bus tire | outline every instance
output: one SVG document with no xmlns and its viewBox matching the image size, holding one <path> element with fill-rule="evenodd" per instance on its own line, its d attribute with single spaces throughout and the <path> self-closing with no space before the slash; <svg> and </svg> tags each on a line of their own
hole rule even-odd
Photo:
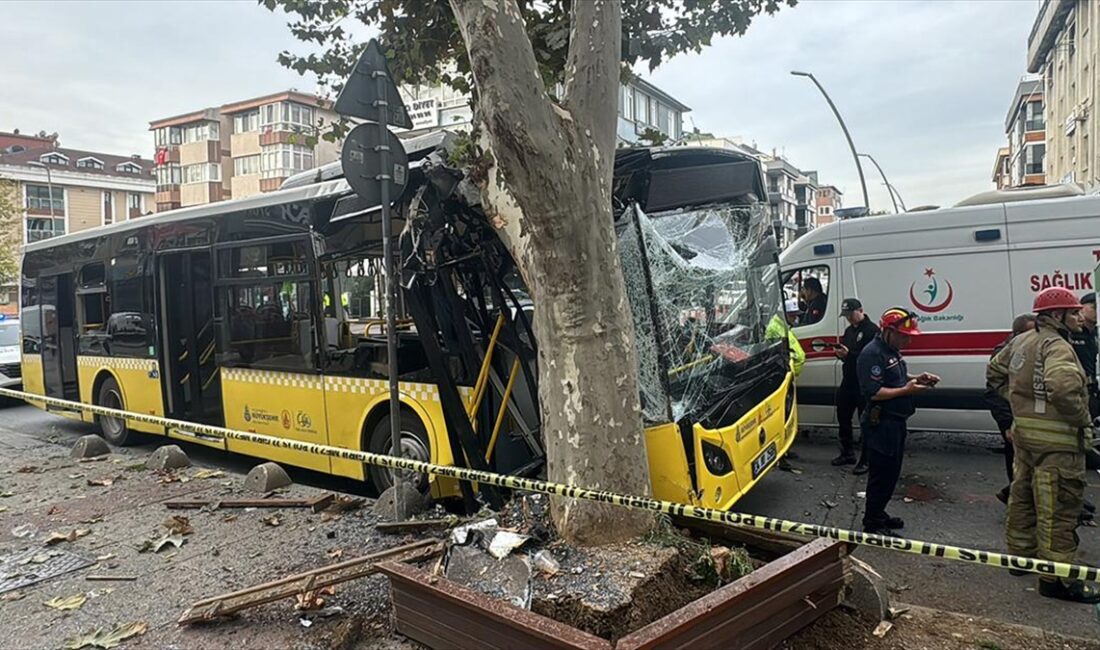
<svg viewBox="0 0 1100 650">
<path fill-rule="evenodd" d="M 425 427 L 418 417 L 403 410 L 400 414 L 400 424 L 402 456 L 408 458 L 424 462 L 431 462 L 431 447 Z M 376 454 L 391 455 L 392 444 L 390 426 L 390 416 L 387 414 L 381 418 L 370 434 L 369 451 Z M 381 492 L 393 485 L 391 470 L 370 463 L 367 467 L 367 473 L 373 486 Z M 413 481 L 418 491 L 424 494 L 429 492 L 428 475 L 408 472 L 401 475 L 407 480 Z"/>
<path fill-rule="evenodd" d="M 96 422 L 100 429 L 100 436 L 112 445 L 121 446 L 127 446 L 135 443 L 137 436 L 133 433 L 124 419 L 115 418 L 110 416 L 96 415 Z M 118 382 L 112 377 L 107 377 L 100 386 L 95 401 L 96 405 L 114 409 L 125 410 L 125 405 Z"/>
</svg>

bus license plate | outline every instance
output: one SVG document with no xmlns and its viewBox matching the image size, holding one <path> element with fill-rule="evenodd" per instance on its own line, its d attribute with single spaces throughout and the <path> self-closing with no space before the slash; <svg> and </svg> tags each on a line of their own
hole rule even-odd
<svg viewBox="0 0 1100 650">
<path fill-rule="evenodd" d="M 777 457 L 777 445 L 774 441 L 752 461 L 752 478 L 755 479 L 759 477 L 767 467 L 773 463 Z"/>
</svg>

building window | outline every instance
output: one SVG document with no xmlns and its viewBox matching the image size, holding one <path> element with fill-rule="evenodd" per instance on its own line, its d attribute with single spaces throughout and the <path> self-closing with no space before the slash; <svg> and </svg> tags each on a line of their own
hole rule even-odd
<svg viewBox="0 0 1100 650">
<path fill-rule="evenodd" d="M 108 225 L 112 224 L 114 220 L 113 197 L 112 192 L 108 191 L 103 191 L 103 217 L 102 219 L 103 225 Z"/>
<path fill-rule="evenodd" d="M 1031 145 L 1025 148 L 1025 174 L 1031 175 L 1038 174 L 1044 174 L 1045 144 L 1039 144 Z"/>
<path fill-rule="evenodd" d="M 35 185 L 27 184 L 25 188 L 26 194 L 26 207 L 28 211 L 50 214 L 52 208 L 53 214 L 61 214 L 65 213 L 64 188 L 56 186 L 52 187 L 52 202 L 51 198 L 51 188 L 47 185 Z"/>
<path fill-rule="evenodd" d="M 135 210 L 139 215 L 143 210 L 143 196 L 139 193 L 128 193 L 127 198 L 127 206 L 132 216 Z"/>
<path fill-rule="evenodd" d="M 89 158 L 91 157 L 78 160 L 76 164 L 77 168 L 88 169 L 102 170 L 104 166 L 103 162 L 95 158 Z"/>
<path fill-rule="evenodd" d="M 155 143 L 157 147 L 164 147 L 172 145 L 177 145 L 182 143 L 182 137 L 181 128 L 172 126 L 174 127 L 163 127 L 159 128 L 154 131 L 155 139 Z"/>
<path fill-rule="evenodd" d="M 1043 103 L 1040 99 L 1039 101 L 1031 101 L 1026 104 L 1025 121 L 1025 131 L 1041 131 L 1045 129 L 1045 121 L 1043 113 Z"/>
<path fill-rule="evenodd" d="M 261 171 L 263 178 L 275 178 L 286 177 L 294 173 L 312 168 L 314 157 L 312 149 L 297 145 L 282 144 L 263 147 Z"/>
<path fill-rule="evenodd" d="M 200 163 L 185 166 L 182 168 L 183 176 L 183 183 L 188 184 L 192 183 L 217 182 L 221 182 L 221 170 L 219 165 L 210 163 Z"/>
<path fill-rule="evenodd" d="M 670 112 L 667 106 L 659 102 L 654 102 L 656 106 L 656 128 L 666 135 L 671 136 L 673 135 L 670 121 Z"/>
<path fill-rule="evenodd" d="M 243 156 L 234 158 L 234 176 L 256 175 L 260 173 L 260 168 L 261 156 L 257 154 L 255 155 Z"/>
<path fill-rule="evenodd" d="M 260 114 L 259 110 L 255 110 L 234 115 L 234 133 L 241 133 L 254 132 L 259 130 L 259 122 Z"/>
<path fill-rule="evenodd" d="M 115 170 L 121 173 L 138 174 L 142 173 L 142 166 L 133 162 L 126 162 L 115 166 Z"/>
<path fill-rule="evenodd" d="M 59 236 L 65 234 L 65 220 L 62 218 L 51 218 L 28 217 L 27 224 L 26 238 L 28 242 L 40 241 L 55 236 Z"/>
<path fill-rule="evenodd" d="M 627 119 L 631 121 L 634 117 L 635 95 L 633 87 L 629 86 L 624 86 L 624 93 L 625 101 L 623 111 L 623 116 Z"/>
<path fill-rule="evenodd" d="M 260 107 L 260 127 L 265 131 L 288 131 L 304 133 L 312 132 L 314 124 L 314 108 L 293 102 L 280 102 Z"/>
<path fill-rule="evenodd" d="M 190 125 L 182 128 L 183 134 L 182 138 L 184 143 L 188 143 L 208 141 L 216 141 L 220 139 L 219 123 L 211 121 Z"/>
<path fill-rule="evenodd" d="M 180 165 L 176 164 L 158 166 L 155 170 L 158 188 L 179 185 L 182 181 L 182 174 Z"/>
<path fill-rule="evenodd" d="M 67 166 L 68 162 L 68 158 L 62 154 L 56 153 L 50 153 L 40 156 L 39 161 L 45 164 L 52 165 Z"/>
<path fill-rule="evenodd" d="M 649 97 L 643 93 L 635 91 L 634 121 L 640 124 L 648 124 Z"/>
</svg>

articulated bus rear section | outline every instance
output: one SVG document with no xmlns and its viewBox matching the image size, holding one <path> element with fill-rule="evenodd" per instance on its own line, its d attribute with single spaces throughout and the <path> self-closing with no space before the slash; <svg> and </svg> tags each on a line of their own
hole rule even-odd
<svg viewBox="0 0 1100 650">
<path fill-rule="evenodd" d="M 405 142 L 412 162 L 407 189 L 396 205 L 396 231 L 404 230 L 397 359 L 389 359 L 380 325 L 382 286 L 380 212 L 353 193 L 338 173 L 320 174 L 325 180 L 290 181 L 279 192 L 160 214 L 27 245 L 22 274 L 22 371 L 27 392 L 184 421 L 224 426 L 286 439 L 386 454 L 392 453 L 386 379 L 391 362 L 397 366 L 402 407 L 398 417 L 402 455 L 441 464 L 464 463 L 505 474 L 539 475 L 545 463 L 537 397 L 536 336 L 527 317 L 532 307 L 499 239 L 474 205 L 462 204 L 440 140 Z M 624 152 L 617 161 L 615 219 L 636 329 L 646 438 L 654 495 L 671 501 L 727 508 L 761 479 L 788 449 L 797 431 L 793 382 L 783 324 L 775 255 L 761 201 L 765 185 L 757 162 L 727 152 L 644 149 Z M 386 486 L 393 480 L 388 471 L 322 455 L 221 439 L 180 428 L 99 417 L 104 437 L 124 445 L 141 433 L 165 436 Z M 457 482 L 439 477 L 409 477 L 437 497 L 458 496 Z M 49 408 L 61 415 L 94 421 L 79 410 Z"/>
</svg>

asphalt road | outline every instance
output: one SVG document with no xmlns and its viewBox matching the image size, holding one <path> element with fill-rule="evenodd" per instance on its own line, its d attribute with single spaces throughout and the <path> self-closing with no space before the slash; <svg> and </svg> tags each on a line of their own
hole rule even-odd
<svg viewBox="0 0 1100 650">
<path fill-rule="evenodd" d="M 1001 439 L 987 435 L 916 433 L 910 435 L 903 473 L 888 512 L 905 520 L 904 533 L 910 538 L 994 551 L 1004 551 L 1004 506 L 993 496 L 1006 482 L 1002 454 L 994 451 Z M 1092 606 L 1066 603 L 1037 596 L 1035 577 L 1013 577 L 1003 570 L 871 548 L 860 548 L 856 555 L 877 569 L 888 580 L 896 601 L 1024 624 L 1075 636 L 1094 638 L 1098 630 L 1098 618 Z M 865 476 L 853 476 L 848 468 L 833 468 L 829 462 L 836 454 L 835 432 L 824 430 L 801 433 L 791 465 L 802 473 L 773 471 L 735 507 L 742 512 L 859 530 L 865 501 L 859 495 L 866 490 Z M 1077 563 L 1100 566 L 1100 528 L 1081 527 Z M 1086 498 L 1100 502 L 1100 476 L 1090 471 Z"/>
<path fill-rule="evenodd" d="M 917 539 L 1003 552 L 1003 507 L 993 496 L 1005 482 L 1002 456 L 992 450 L 1000 440 L 991 436 L 919 433 L 911 434 L 902 478 L 889 512 L 906 520 L 905 534 Z M 856 554 L 886 576 L 897 601 L 1039 627 L 1064 634 L 1086 637 L 1096 637 L 1098 617 L 1091 606 L 1064 603 L 1037 596 L 1035 577 L 1011 577 L 1007 571 L 863 547 Z M 798 472 L 773 471 L 736 508 L 744 512 L 858 530 L 862 514 L 865 477 L 852 476 L 848 468 L 833 468 L 828 461 L 837 453 L 832 431 L 802 432 L 794 449 L 798 457 L 790 462 Z M 48 414 L 27 405 L 0 408 L 0 428 L 64 444 L 94 430 L 91 426 Z M 260 461 L 179 442 L 197 462 L 241 474 Z M 290 470 L 294 481 L 317 487 L 366 494 L 363 485 L 304 470 Z M 1100 566 L 1100 528 L 1082 527 L 1078 563 Z M 1087 498 L 1100 504 L 1100 476 L 1090 472 Z M 134 450 L 152 450 L 160 442 L 154 439 Z M 916 497 L 906 503 L 905 494 Z"/>
</svg>

